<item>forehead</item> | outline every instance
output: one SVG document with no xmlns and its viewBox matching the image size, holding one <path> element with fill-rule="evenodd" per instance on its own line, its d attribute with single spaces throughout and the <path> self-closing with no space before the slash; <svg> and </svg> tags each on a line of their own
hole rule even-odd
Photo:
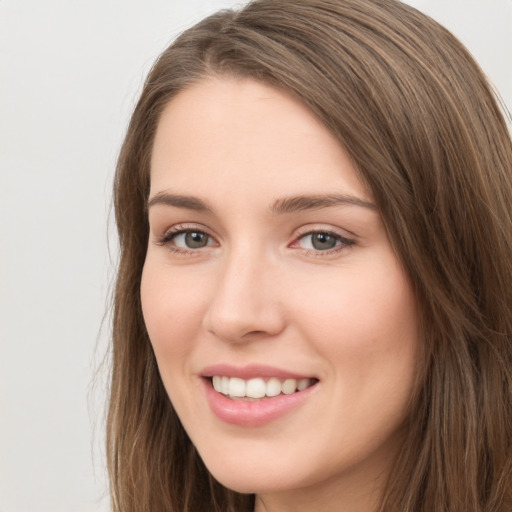
<svg viewBox="0 0 512 512">
<path fill-rule="evenodd" d="M 204 80 L 181 92 L 169 102 L 162 114 L 156 133 L 151 162 L 151 194 L 169 188 L 177 188 L 180 192 L 201 191 L 208 195 L 216 193 L 250 195 L 274 192 L 279 195 L 322 193 L 336 191 L 369 197 L 350 160 L 338 141 L 307 107 L 294 98 L 274 88 L 250 79 L 214 78 Z"/>
</svg>

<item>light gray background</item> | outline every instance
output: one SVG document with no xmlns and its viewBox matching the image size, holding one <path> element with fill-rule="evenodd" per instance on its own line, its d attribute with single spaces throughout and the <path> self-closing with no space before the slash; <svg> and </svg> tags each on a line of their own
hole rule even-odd
<svg viewBox="0 0 512 512">
<path fill-rule="evenodd" d="M 66 512 L 107 511 L 108 505 L 103 455 L 103 408 L 105 380 L 100 373 L 94 389 L 89 384 L 105 350 L 109 323 L 101 329 L 115 257 L 115 234 L 111 226 L 110 257 L 107 231 L 111 183 L 117 154 L 130 113 L 150 64 L 176 34 L 215 9 L 240 4 L 227 0 L 0 0 L 0 459 L 0 512 Z M 449 27 L 472 51 L 508 105 L 512 106 L 512 0 L 410 0 L 411 4 L 428 13 Z"/>
</svg>

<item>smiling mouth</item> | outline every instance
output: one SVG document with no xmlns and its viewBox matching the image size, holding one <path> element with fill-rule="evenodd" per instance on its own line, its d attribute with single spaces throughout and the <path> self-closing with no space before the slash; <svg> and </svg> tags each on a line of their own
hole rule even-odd
<svg viewBox="0 0 512 512">
<path fill-rule="evenodd" d="M 275 397 L 279 395 L 289 395 L 303 391 L 317 383 L 319 379 L 313 378 L 293 379 L 295 378 L 279 379 L 274 377 L 268 378 L 252 378 L 247 380 L 236 377 L 218 376 L 211 376 L 210 380 L 215 391 L 231 399 L 236 400 L 252 401 Z"/>
</svg>

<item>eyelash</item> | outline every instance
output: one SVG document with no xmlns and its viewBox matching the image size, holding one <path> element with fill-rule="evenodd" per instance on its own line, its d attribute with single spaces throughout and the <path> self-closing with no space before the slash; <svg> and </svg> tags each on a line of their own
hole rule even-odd
<svg viewBox="0 0 512 512">
<path fill-rule="evenodd" d="M 198 228 L 182 226 L 183 225 L 179 225 L 172 228 L 163 234 L 159 236 L 156 243 L 161 246 L 165 246 L 169 250 L 174 253 L 181 255 L 196 255 L 199 249 L 186 249 L 177 247 L 172 245 L 173 240 L 178 236 L 182 234 L 189 233 L 196 233 L 205 235 L 209 238 L 213 238 L 207 233 L 203 230 Z"/>
<path fill-rule="evenodd" d="M 356 240 L 347 238 L 336 232 L 324 229 L 317 229 L 305 228 L 303 232 L 299 232 L 295 240 L 289 245 L 292 246 L 307 237 L 317 234 L 327 235 L 334 238 L 336 241 L 336 245 L 332 248 L 327 250 L 309 249 L 303 249 L 308 256 L 323 257 L 331 256 L 345 250 L 356 243 Z"/>
<path fill-rule="evenodd" d="M 336 241 L 337 245 L 330 249 L 325 250 L 311 249 L 303 249 L 308 256 L 323 257 L 336 254 L 341 251 L 355 244 L 355 240 L 347 238 L 333 231 L 318 229 L 304 229 L 304 232 L 298 234 L 293 242 L 288 246 L 291 247 L 307 237 L 317 234 L 327 235 L 333 237 Z M 177 247 L 172 245 L 173 240 L 179 235 L 187 233 L 196 233 L 204 235 L 213 240 L 213 237 L 203 230 L 179 225 L 172 228 L 158 237 L 156 244 L 165 247 L 172 252 L 181 255 L 197 255 L 199 250 L 209 246 L 193 249 L 186 249 Z"/>
</svg>

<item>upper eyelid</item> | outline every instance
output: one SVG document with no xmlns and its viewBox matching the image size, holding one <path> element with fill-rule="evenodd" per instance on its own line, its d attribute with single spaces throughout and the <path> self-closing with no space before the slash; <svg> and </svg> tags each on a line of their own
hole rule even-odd
<svg viewBox="0 0 512 512">
<path fill-rule="evenodd" d="M 204 233 L 213 238 L 216 238 L 207 227 L 201 224 L 197 224 L 193 223 L 190 224 L 186 223 L 179 223 L 181 224 L 176 224 L 164 230 L 162 233 L 163 236 L 167 236 L 169 234 L 178 234 L 184 232 L 193 231 L 200 232 Z"/>
<path fill-rule="evenodd" d="M 329 225 L 322 224 L 318 223 L 319 224 L 311 224 L 303 226 L 295 230 L 294 233 L 295 238 L 314 233 L 328 233 L 333 235 L 338 236 L 344 239 L 357 240 L 358 236 L 354 233 L 346 229 Z"/>
</svg>

